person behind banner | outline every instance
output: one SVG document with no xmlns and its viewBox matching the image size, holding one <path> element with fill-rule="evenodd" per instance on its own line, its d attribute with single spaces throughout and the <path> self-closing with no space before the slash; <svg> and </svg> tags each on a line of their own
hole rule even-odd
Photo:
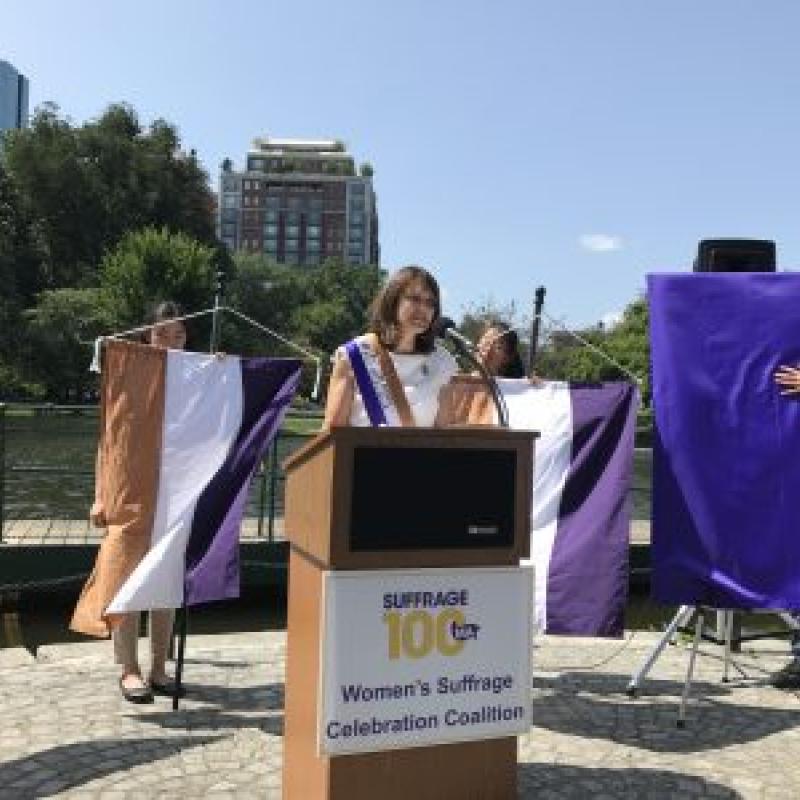
<svg viewBox="0 0 800 800">
<path fill-rule="evenodd" d="M 327 396 L 324 426 L 413 426 L 428 427 L 441 424 L 440 403 L 442 391 L 459 368 L 453 356 L 434 340 L 433 325 L 440 316 L 440 294 L 437 282 L 429 272 L 417 266 L 407 266 L 395 273 L 371 302 L 369 332 L 348 342 L 337 350 Z"/>
<path fill-rule="evenodd" d="M 770 679 L 771 684 L 777 688 L 792 689 L 800 688 L 800 611 L 794 611 L 790 612 L 794 625 L 791 638 L 791 660 Z M 800 367 L 783 365 L 777 369 L 774 376 L 775 383 L 781 388 L 781 395 L 795 395 L 800 394 Z"/>
<path fill-rule="evenodd" d="M 487 324 L 477 344 L 477 354 L 482 364 L 491 375 L 498 378 L 525 378 L 526 372 L 519 350 L 519 339 L 516 331 L 504 322 L 496 321 Z"/>
<path fill-rule="evenodd" d="M 140 616 L 138 612 L 125 615 L 124 619 L 112 632 L 115 660 L 121 667 L 119 686 L 122 696 L 131 703 L 151 703 L 154 699 L 154 693 L 172 696 L 175 690 L 174 682 L 167 676 L 166 661 L 174 623 L 174 609 L 155 609 L 150 612 L 149 626 L 151 659 L 150 673 L 146 682 L 143 677 L 137 653 Z M 145 340 L 150 346 L 181 350 L 185 347 L 187 335 L 184 324 L 180 319 L 182 312 L 178 305 L 169 301 L 158 304 L 151 316 L 152 327 L 145 333 Z M 106 527 L 106 519 L 99 484 L 96 484 L 95 500 L 90 511 L 90 521 L 97 527 Z M 101 474 L 99 462 L 100 454 L 98 449 L 97 477 Z"/>
</svg>

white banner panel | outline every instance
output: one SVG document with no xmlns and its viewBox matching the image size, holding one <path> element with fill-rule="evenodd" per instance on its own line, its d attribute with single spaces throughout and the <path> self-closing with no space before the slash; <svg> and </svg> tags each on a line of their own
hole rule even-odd
<svg viewBox="0 0 800 800">
<path fill-rule="evenodd" d="M 370 571 L 332 571 L 325 574 L 320 706 L 319 711 L 319 752 L 329 754 L 364 752 L 515 735 L 526 732 L 531 724 L 532 568 L 512 567 Z"/>
</svg>

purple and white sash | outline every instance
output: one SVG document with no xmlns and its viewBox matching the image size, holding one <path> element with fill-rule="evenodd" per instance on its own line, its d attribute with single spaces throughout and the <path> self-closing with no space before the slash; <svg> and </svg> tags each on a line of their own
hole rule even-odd
<svg viewBox="0 0 800 800">
<path fill-rule="evenodd" d="M 401 426 L 400 417 L 381 369 L 378 355 L 365 338 L 359 337 L 346 343 L 344 348 L 350 362 L 366 413 L 372 426 Z"/>
</svg>

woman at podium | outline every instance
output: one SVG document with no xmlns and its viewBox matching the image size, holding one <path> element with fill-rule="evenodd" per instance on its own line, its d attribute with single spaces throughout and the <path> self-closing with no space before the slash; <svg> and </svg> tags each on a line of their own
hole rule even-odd
<svg viewBox="0 0 800 800">
<path fill-rule="evenodd" d="M 412 426 L 429 427 L 436 424 L 443 389 L 458 370 L 455 359 L 434 339 L 433 326 L 440 315 L 440 292 L 435 278 L 419 266 L 407 266 L 395 273 L 370 304 L 369 331 L 337 349 L 326 402 L 325 426 Z"/>
</svg>

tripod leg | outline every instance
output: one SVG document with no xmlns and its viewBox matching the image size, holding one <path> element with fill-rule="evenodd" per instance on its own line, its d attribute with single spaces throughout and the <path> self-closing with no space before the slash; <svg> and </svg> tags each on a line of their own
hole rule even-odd
<svg viewBox="0 0 800 800">
<path fill-rule="evenodd" d="M 638 671 L 633 675 L 626 690 L 627 694 L 632 697 L 635 697 L 640 685 L 667 644 L 671 641 L 679 627 L 687 622 L 695 611 L 695 606 L 684 605 L 680 607 L 653 651 L 652 651 Z"/>
<path fill-rule="evenodd" d="M 693 672 L 702 632 L 703 624 L 703 612 L 699 610 L 696 621 L 694 641 L 690 655 L 688 668 L 682 694 L 677 723 L 677 727 L 681 728 L 685 727 L 686 706 L 687 706 Z"/>
<path fill-rule="evenodd" d="M 185 647 L 187 632 L 187 608 L 185 602 L 178 611 L 179 642 L 178 643 L 178 656 L 176 664 L 175 677 L 175 692 L 173 699 L 172 706 L 173 710 L 178 710 L 182 684 Z"/>
<path fill-rule="evenodd" d="M 729 669 L 731 662 L 731 646 L 733 626 L 733 616 L 734 612 L 731 610 L 723 611 L 724 617 L 724 661 L 722 682 L 726 684 L 729 680 Z"/>
</svg>

